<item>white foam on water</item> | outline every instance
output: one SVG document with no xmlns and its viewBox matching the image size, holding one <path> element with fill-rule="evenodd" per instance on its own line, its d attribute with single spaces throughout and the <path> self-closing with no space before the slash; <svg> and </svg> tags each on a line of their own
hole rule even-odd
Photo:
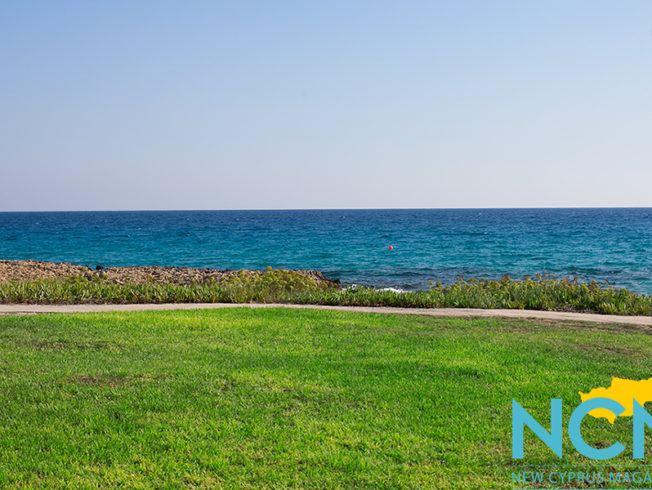
<svg viewBox="0 0 652 490">
<path fill-rule="evenodd" d="M 378 290 L 381 291 L 388 291 L 398 293 L 406 293 L 407 291 L 400 289 L 389 287 L 385 287 L 387 288 L 382 288 Z"/>
</svg>

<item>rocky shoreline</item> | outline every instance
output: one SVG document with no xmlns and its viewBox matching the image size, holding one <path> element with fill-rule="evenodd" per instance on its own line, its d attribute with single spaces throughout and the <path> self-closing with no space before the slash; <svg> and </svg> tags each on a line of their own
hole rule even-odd
<svg viewBox="0 0 652 490">
<path fill-rule="evenodd" d="M 164 284 L 187 285 L 195 283 L 218 282 L 231 276 L 244 274 L 254 276 L 261 274 L 265 271 L 247 270 L 222 270 L 206 268 L 173 267 L 155 266 L 106 267 L 98 266 L 94 267 L 64 263 L 29 260 L 0 260 L 0 282 L 13 281 L 26 281 L 40 279 L 53 279 L 65 277 L 83 277 L 87 279 L 100 278 L 119 284 L 131 283 L 140 284 L 154 282 Z M 334 280 L 326 277 L 322 272 L 314 270 L 295 270 L 296 273 L 301 274 L 313 280 L 319 285 L 339 286 L 339 280 Z"/>
</svg>

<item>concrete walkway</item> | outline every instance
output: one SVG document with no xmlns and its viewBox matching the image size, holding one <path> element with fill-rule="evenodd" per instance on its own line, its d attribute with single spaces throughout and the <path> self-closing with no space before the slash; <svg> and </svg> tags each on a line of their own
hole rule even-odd
<svg viewBox="0 0 652 490">
<path fill-rule="evenodd" d="M 387 314 L 412 314 L 439 317 L 491 317 L 528 318 L 552 320 L 580 321 L 613 324 L 645 326 L 652 326 L 652 316 L 628 316 L 581 313 L 525 310 L 485 309 L 465 309 L 443 308 L 433 309 L 415 308 L 334 306 L 312 305 L 274 304 L 243 304 L 207 303 L 187 304 L 139 304 L 117 305 L 94 305 L 90 304 L 70 305 L 40 305 L 18 304 L 0 304 L 0 314 L 76 313 L 181 310 L 236 308 L 267 308 L 276 307 L 342 311 Z"/>
</svg>

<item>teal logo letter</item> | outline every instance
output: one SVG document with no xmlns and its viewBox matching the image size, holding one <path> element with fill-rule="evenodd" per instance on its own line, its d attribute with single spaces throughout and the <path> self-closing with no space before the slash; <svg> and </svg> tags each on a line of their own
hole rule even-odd
<svg viewBox="0 0 652 490">
<path fill-rule="evenodd" d="M 610 459 L 617 456 L 625 449 L 624 445 L 618 442 L 607 448 L 601 449 L 594 448 L 585 442 L 581 433 L 581 423 L 585 416 L 591 411 L 597 408 L 607 409 L 612 412 L 617 416 L 623 413 L 625 409 L 621 404 L 613 400 L 606 398 L 594 398 L 584 402 L 576 408 L 571 417 L 569 423 L 569 434 L 571 441 L 577 450 L 583 455 L 588 458 L 600 460 Z"/>
<path fill-rule="evenodd" d="M 633 458 L 638 459 L 643 459 L 645 456 L 644 442 L 645 436 L 645 426 L 652 428 L 652 415 L 650 414 L 634 398 L 633 403 Z"/>
<path fill-rule="evenodd" d="M 545 444 L 560 458 L 562 458 L 562 399 L 551 399 L 551 430 L 549 434 L 514 398 L 512 401 L 512 459 L 523 459 L 524 427 L 527 425 L 541 441 Z"/>
</svg>

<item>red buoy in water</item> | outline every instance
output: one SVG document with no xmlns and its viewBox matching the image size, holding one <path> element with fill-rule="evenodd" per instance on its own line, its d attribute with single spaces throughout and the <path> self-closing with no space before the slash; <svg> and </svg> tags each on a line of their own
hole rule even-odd
<svg viewBox="0 0 652 490">
<path fill-rule="evenodd" d="M 393 250 L 393 246 L 391 245 L 389 245 L 388 249 L 391 250 Z"/>
</svg>

